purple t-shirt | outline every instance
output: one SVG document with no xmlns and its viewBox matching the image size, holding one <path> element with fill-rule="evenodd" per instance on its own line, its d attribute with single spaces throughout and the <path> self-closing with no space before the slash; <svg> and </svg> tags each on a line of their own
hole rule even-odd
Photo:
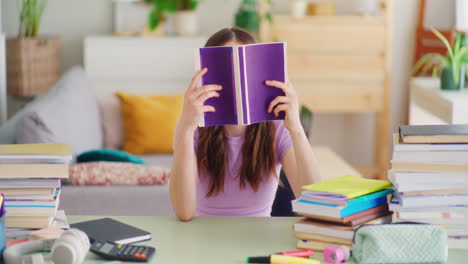
<svg viewBox="0 0 468 264">
<path fill-rule="evenodd" d="M 200 175 L 200 170 L 197 182 L 197 205 L 196 216 L 270 216 L 272 206 L 278 186 L 278 180 L 271 174 L 267 181 L 265 174 L 256 193 L 248 183 L 242 190 L 240 187 L 240 178 L 237 173 L 242 163 L 242 146 L 245 140 L 245 136 L 239 137 L 227 137 L 229 148 L 227 170 L 224 183 L 224 191 L 214 196 L 205 198 L 210 186 L 210 177 L 205 177 L 206 175 Z M 292 146 L 292 141 L 288 130 L 285 128 L 282 120 L 274 121 L 276 137 L 276 172 L 279 178 L 281 166 L 281 160 L 283 156 Z M 198 144 L 198 129 L 195 133 L 194 144 L 196 151 Z"/>
</svg>

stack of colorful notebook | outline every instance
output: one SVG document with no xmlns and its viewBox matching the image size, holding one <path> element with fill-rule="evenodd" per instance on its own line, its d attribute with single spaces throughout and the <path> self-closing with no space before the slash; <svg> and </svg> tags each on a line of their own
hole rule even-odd
<svg viewBox="0 0 468 264">
<path fill-rule="evenodd" d="M 68 164 L 71 159 L 71 153 L 69 144 L 18 144 L 16 145 L 0 145 L 0 193 L 4 193 L 6 216 L 6 225 L 7 229 L 36 229 L 49 227 L 53 224 L 54 220 L 62 221 L 64 220 L 55 218 L 64 218 L 64 212 L 58 212 L 59 199 L 61 183 L 61 179 L 68 178 L 69 169 Z"/>
<path fill-rule="evenodd" d="M 415 221 L 440 225 L 447 229 L 449 237 L 448 243 L 450 248 L 468 248 L 468 125 L 433 125 L 429 126 L 401 126 L 398 134 L 394 134 L 394 148 L 392 164 L 392 168 L 388 175 L 396 190 L 395 197 L 392 201 L 390 206 L 395 212 L 395 221 Z"/>
<path fill-rule="evenodd" d="M 304 191 L 299 199 L 292 202 L 293 211 L 298 214 L 306 217 L 294 225 L 295 236 L 298 238 L 297 247 L 299 248 L 316 250 L 320 251 L 329 246 L 340 246 L 342 245 L 351 246 L 354 230 L 364 224 L 368 224 L 387 223 L 391 221 L 391 213 L 388 207 L 388 196 L 393 193 L 390 182 L 381 180 L 375 180 L 352 176 L 344 176 L 303 187 Z"/>
</svg>

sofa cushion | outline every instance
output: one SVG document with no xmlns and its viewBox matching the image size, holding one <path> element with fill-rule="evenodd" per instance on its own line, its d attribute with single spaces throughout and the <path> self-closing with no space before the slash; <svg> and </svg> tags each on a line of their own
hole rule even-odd
<svg viewBox="0 0 468 264">
<path fill-rule="evenodd" d="M 147 165 L 147 163 L 138 157 L 128 153 L 122 151 L 111 149 L 99 149 L 97 150 L 93 150 L 87 151 L 78 155 L 77 160 L 78 163 L 93 162 L 101 161 L 122 162 L 127 162 L 137 164 Z"/>
<path fill-rule="evenodd" d="M 170 170 L 162 168 L 137 164 L 117 162 L 91 162 L 87 163 L 79 163 L 70 167 L 70 170 L 68 182 L 75 185 L 143 185 L 166 184 L 169 179 L 169 174 Z"/>
<path fill-rule="evenodd" d="M 120 100 L 122 114 L 124 125 L 124 151 L 134 154 L 157 153 L 172 153 L 173 137 L 176 124 L 182 112 L 183 98 L 181 95 L 174 96 L 165 95 L 147 96 L 119 93 L 116 94 Z"/>
<path fill-rule="evenodd" d="M 17 124 L 16 139 L 16 143 L 24 144 L 31 143 L 52 143 L 59 142 L 70 143 L 73 155 L 77 155 L 88 150 L 102 148 L 102 130 L 98 108 L 95 94 L 91 85 L 87 80 L 85 73 L 81 67 L 74 67 L 66 73 L 63 76 L 55 86 L 50 94 L 45 97 L 40 98 L 40 103 L 33 102 L 34 106 L 27 109 L 28 111 L 21 116 Z"/>
<path fill-rule="evenodd" d="M 122 149 L 124 141 L 123 122 L 121 113 L 120 102 L 115 94 L 107 94 L 98 96 L 98 104 L 101 116 L 103 132 L 104 147 L 110 149 Z"/>
</svg>

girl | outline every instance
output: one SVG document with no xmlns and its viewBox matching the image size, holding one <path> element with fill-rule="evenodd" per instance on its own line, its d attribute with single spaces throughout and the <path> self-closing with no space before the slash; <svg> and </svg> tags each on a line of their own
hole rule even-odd
<svg viewBox="0 0 468 264">
<path fill-rule="evenodd" d="M 209 70 L 205 68 L 196 73 L 185 93 L 183 111 L 175 132 L 174 157 L 170 181 L 170 195 L 175 214 L 183 221 L 188 221 L 196 216 L 270 216 L 271 208 L 279 182 L 278 177 L 282 165 L 296 197 L 300 196 L 301 186 L 320 181 L 315 158 L 300 122 L 298 100 L 297 96 L 291 85 L 273 80 L 266 80 L 265 84 L 274 89 L 281 89 L 285 94 L 274 99 L 266 111 L 272 112 L 277 116 L 280 111 L 285 111 L 285 120 L 271 121 L 244 126 L 238 125 L 230 125 L 211 127 L 198 127 L 199 122 L 205 112 L 217 111 L 212 106 L 204 105 L 204 101 L 210 98 L 219 96 L 220 86 L 215 84 L 197 87 L 201 77 Z M 222 29 L 209 38 L 205 46 L 235 46 L 255 43 L 254 37 L 244 30 L 235 27 Z"/>
</svg>

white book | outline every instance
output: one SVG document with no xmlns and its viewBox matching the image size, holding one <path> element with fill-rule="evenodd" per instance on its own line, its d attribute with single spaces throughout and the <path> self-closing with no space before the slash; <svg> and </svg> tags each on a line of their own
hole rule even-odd
<svg viewBox="0 0 468 264">
<path fill-rule="evenodd" d="M 457 195 L 400 195 L 397 194 L 399 203 L 404 207 L 424 207 L 445 206 L 449 206 L 468 205 L 468 195 L 465 194 Z"/>
<path fill-rule="evenodd" d="M 415 211 L 395 211 L 395 216 L 398 218 L 403 218 L 407 219 L 411 218 L 416 219 L 420 218 L 423 219 L 464 219 L 468 220 L 468 208 L 463 208 L 463 210 L 456 210 L 456 207 L 448 207 L 440 210 L 434 210 L 434 208 L 430 208 L 433 210 L 423 210 Z"/>
<path fill-rule="evenodd" d="M 422 213 L 427 212 L 457 212 L 461 213 L 466 214 L 468 213 L 468 205 L 458 206 L 443 206 L 421 207 L 417 207 L 411 208 L 403 207 L 398 203 L 397 199 L 393 198 L 391 202 L 389 204 L 389 210 L 391 211 L 406 212 L 418 212 Z"/>
<path fill-rule="evenodd" d="M 468 184 L 468 172 L 415 172 L 393 171 L 388 171 L 388 179 L 393 182 L 398 183 L 418 183 L 429 184 L 433 182 L 452 183 L 459 182 Z"/>
<path fill-rule="evenodd" d="M 447 241 L 448 243 L 448 248 L 453 249 L 468 249 L 468 238 L 457 238 L 449 237 Z"/>
<path fill-rule="evenodd" d="M 393 152 L 393 162 L 412 163 L 419 163 L 426 164 L 424 163 L 435 164 L 463 165 L 468 165 L 468 151 L 416 151 L 412 152 L 406 151 L 408 152 Z"/>
<path fill-rule="evenodd" d="M 308 233 L 321 235 L 351 240 L 353 238 L 354 230 L 350 228 L 348 230 L 328 228 L 328 227 L 309 224 L 306 224 L 299 222 L 295 224 L 294 225 L 294 232 Z"/>
<path fill-rule="evenodd" d="M 392 183 L 397 192 L 402 193 L 402 192 L 419 191 L 429 191 L 434 190 L 451 189 L 464 188 L 468 188 L 468 181 L 466 182 L 458 182 L 454 183 L 446 182 L 445 183 L 439 182 L 431 183 L 433 182 L 419 183 L 404 183 L 400 184 L 399 182 L 394 182 L 390 180 Z"/>
<path fill-rule="evenodd" d="M 292 208 L 294 212 L 301 214 L 309 214 L 318 215 L 336 218 L 342 218 L 341 211 L 344 207 L 345 206 L 327 206 L 308 203 L 299 202 L 298 200 L 293 200 L 292 203 Z"/>
<path fill-rule="evenodd" d="M 55 216 L 57 212 L 58 207 L 8 207 L 10 208 L 6 208 L 6 215 L 11 216 Z"/>
<path fill-rule="evenodd" d="M 400 144 L 399 141 L 399 134 L 394 132 L 393 137 L 393 151 L 395 152 L 418 151 L 468 151 L 468 144 Z"/>
<path fill-rule="evenodd" d="M 432 218 L 398 218 L 394 217 L 394 222 L 418 222 L 444 226 L 454 225 L 464 227 L 468 229 L 468 220 L 467 218 L 457 219 L 452 219 Z"/>
<path fill-rule="evenodd" d="M 38 178 L 34 179 L 26 178 L 16 178 L 14 179 L 0 179 L 0 188 L 59 188 L 61 187 L 61 183 L 60 179 L 53 178 L 49 179 L 42 179 Z"/>
</svg>

